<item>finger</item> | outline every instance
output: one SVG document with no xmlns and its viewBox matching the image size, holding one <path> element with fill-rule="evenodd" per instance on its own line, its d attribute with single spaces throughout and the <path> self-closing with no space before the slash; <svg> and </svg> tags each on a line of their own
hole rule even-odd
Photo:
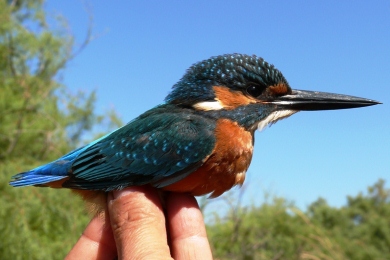
<svg viewBox="0 0 390 260">
<path fill-rule="evenodd" d="M 113 233 L 117 247 L 119 259 L 165 259 L 170 258 L 170 253 L 167 241 L 167 237 L 165 223 L 165 219 L 157 191 L 149 187 L 132 187 L 119 191 L 113 191 L 108 198 L 108 209 Z"/>
<path fill-rule="evenodd" d="M 196 200 L 193 196 L 186 194 L 170 193 L 167 198 L 166 202 L 167 206 L 167 215 L 168 221 L 172 255 L 174 259 L 212 259 L 212 255 L 207 236 L 203 217 Z"/>
<path fill-rule="evenodd" d="M 117 254 L 116 247 L 109 222 L 107 213 L 105 211 L 104 215 L 102 214 L 95 216 L 88 225 L 85 230 L 76 244 L 69 253 L 66 258 L 67 260 L 76 259 L 87 259 L 85 260 L 94 259 L 112 259 L 116 258 Z"/>
</svg>

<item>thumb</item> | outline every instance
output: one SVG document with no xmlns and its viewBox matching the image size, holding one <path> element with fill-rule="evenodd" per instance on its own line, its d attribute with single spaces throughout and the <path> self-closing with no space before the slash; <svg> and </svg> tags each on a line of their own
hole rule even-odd
<svg viewBox="0 0 390 260">
<path fill-rule="evenodd" d="M 159 196 L 156 190 L 150 187 L 143 186 L 141 187 L 131 187 L 118 191 L 114 191 L 108 195 L 108 210 L 112 229 L 118 252 L 118 259 L 171 259 L 169 247 L 168 246 L 164 214 L 162 208 Z"/>
</svg>

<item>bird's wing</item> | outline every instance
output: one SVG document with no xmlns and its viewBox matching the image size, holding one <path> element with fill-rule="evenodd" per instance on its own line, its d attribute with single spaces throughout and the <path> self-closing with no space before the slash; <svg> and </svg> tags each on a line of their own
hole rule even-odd
<svg viewBox="0 0 390 260">
<path fill-rule="evenodd" d="M 214 132 L 215 126 L 212 121 L 188 112 L 165 112 L 155 109 L 142 115 L 128 124 L 88 147 L 73 162 L 69 179 L 63 185 L 64 187 L 108 191 L 134 185 L 152 184 L 157 187 L 163 187 L 182 179 L 202 165 L 213 149 L 215 144 Z"/>
</svg>

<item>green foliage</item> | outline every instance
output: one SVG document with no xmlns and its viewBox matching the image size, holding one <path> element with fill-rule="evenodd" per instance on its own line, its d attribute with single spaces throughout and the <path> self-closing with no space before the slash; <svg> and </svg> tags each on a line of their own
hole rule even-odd
<svg viewBox="0 0 390 260">
<path fill-rule="evenodd" d="M 215 224 L 208 226 L 208 232 L 216 259 L 363 259 L 390 259 L 390 189 L 386 189 L 383 180 L 379 180 L 376 184 L 368 188 L 368 195 L 359 194 L 355 197 L 349 197 L 347 206 L 339 208 L 330 207 L 322 197 L 311 204 L 306 213 L 297 210 L 293 205 L 280 198 L 276 198 L 270 203 L 265 203 L 261 206 L 241 207 L 234 207 L 224 219 L 216 217 Z"/>
<path fill-rule="evenodd" d="M 276 198 L 270 203 L 265 203 L 258 207 L 253 206 L 251 207 L 232 210 L 225 220 L 218 220 L 217 224 L 208 227 L 209 235 L 213 245 L 214 254 L 217 259 L 342 259 L 326 237 L 323 230 L 313 225 L 305 215 L 281 198 Z"/>
<path fill-rule="evenodd" d="M 89 218 L 84 210 L 84 205 L 78 197 L 71 195 L 69 190 L 56 190 L 43 188 L 39 189 L 34 187 L 18 189 L 8 187 L 9 176 L 8 172 L 18 172 L 20 160 L 15 160 L 2 164 L 0 170 L 0 191 L 2 195 L 1 201 L 0 214 L 2 221 L 0 225 L 0 236 L 2 237 L 0 245 L 0 259 L 63 259 L 66 254 L 77 240 L 86 224 Z"/>
<path fill-rule="evenodd" d="M 13 188 L 8 185 L 11 176 L 22 171 L 30 169 L 57 158 L 81 144 L 86 133 L 91 134 L 92 127 L 103 123 L 105 119 L 113 119 L 114 125 L 119 122 L 114 112 L 110 111 L 108 117 L 94 114 L 95 93 L 78 93 L 73 95 L 60 82 L 59 75 L 73 55 L 73 39 L 62 26 L 53 30 L 47 23 L 42 1 L 32 1 L 24 0 L 6 1 L 0 0 L 0 194 L 0 259 L 62 259 L 77 240 L 90 217 L 85 212 L 83 202 L 68 190 L 57 190 L 46 188 Z"/>
<path fill-rule="evenodd" d="M 69 190 L 57 190 L 46 188 L 11 188 L 8 183 L 12 175 L 55 159 L 83 143 L 87 132 L 90 136 L 93 126 L 101 126 L 105 119 L 110 119 L 112 124 L 108 127 L 116 127 L 121 123 L 112 110 L 105 117 L 94 113 L 95 93 L 82 93 L 72 94 L 61 84 L 59 75 L 73 55 L 73 38 L 61 27 L 54 29 L 48 26 L 42 1 L 14 0 L 0 0 L 0 200 L 0 259 L 62 259 L 77 240 L 89 219 L 79 198 L 71 195 Z M 355 197 L 349 197 L 347 206 L 340 208 L 331 207 L 321 198 L 312 204 L 305 213 L 296 209 L 293 204 L 279 198 L 259 206 L 243 207 L 235 204 L 225 217 L 216 216 L 213 224 L 208 225 L 208 232 L 216 259 L 390 259 L 390 190 L 385 188 L 384 181 L 380 181 L 373 186 L 369 187 L 367 195 L 361 194 Z"/>
<path fill-rule="evenodd" d="M 386 189 L 384 180 L 380 180 L 369 188 L 367 195 L 359 194 L 355 197 L 348 197 L 348 205 L 339 209 L 332 208 L 326 204 L 326 202 L 312 204 L 308 211 L 312 221 L 322 226 L 328 230 L 329 234 L 333 236 L 335 240 L 343 249 L 347 258 L 352 259 L 390 259 L 390 223 L 389 219 L 390 213 L 390 189 Z M 388 255 L 388 258 L 383 257 Z"/>
</svg>

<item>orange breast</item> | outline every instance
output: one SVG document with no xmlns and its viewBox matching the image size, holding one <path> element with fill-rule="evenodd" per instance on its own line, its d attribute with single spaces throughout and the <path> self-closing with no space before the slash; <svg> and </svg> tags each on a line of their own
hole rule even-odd
<svg viewBox="0 0 390 260">
<path fill-rule="evenodd" d="M 172 184 L 163 189 L 178 192 L 189 192 L 195 195 L 202 195 L 212 193 L 210 197 L 216 197 L 238 184 L 243 184 L 245 178 L 245 174 L 250 164 L 253 151 L 253 138 L 252 134 L 241 127 L 238 124 L 227 119 L 222 119 L 217 122 L 216 131 L 216 144 L 211 154 L 200 168 L 179 182 Z"/>
</svg>

